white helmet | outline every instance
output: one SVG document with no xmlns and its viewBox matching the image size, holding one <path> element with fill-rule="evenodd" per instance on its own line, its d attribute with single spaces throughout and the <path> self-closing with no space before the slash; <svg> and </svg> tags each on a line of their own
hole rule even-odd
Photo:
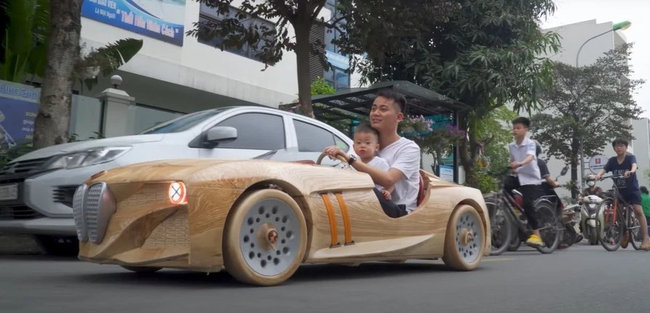
<svg viewBox="0 0 650 313">
<path fill-rule="evenodd" d="M 595 181 L 595 175 L 588 175 L 586 178 L 586 184 L 590 187 L 591 187 L 595 186 L 596 182 Z"/>
</svg>

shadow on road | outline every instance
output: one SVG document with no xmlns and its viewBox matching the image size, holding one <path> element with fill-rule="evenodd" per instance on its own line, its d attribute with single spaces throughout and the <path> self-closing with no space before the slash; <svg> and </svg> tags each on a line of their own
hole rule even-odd
<svg viewBox="0 0 650 313">
<path fill-rule="evenodd" d="M 113 265 L 97 265 L 97 273 L 75 273 L 56 277 L 57 282 L 65 281 L 71 283 L 96 284 L 114 284 L 134 286 L 140 285 L 179 288 L 231 288 L 235 287 L 244 288 L 250 288 L 251 286 L 238 282 L 225 271 L 209 274 L 170 269 L 146 274 L 130 272 Z M 366 263 L 355 267 L 339 265 L 303 265 L 298 270 L 289 280 L 286 284 L 321 281 L 333 281 L 380 278 L 395 275 L 401 276 L 437 272 L 442 273 L 462 273 L 449 270 L 445 265 L 432 262 L 425 263 L 406 263 L 402 264 L 382 263 Z M 474 271 L 486 271 L 484 265 Z M 101 272 L 107 268 L 111 272 Z"/>
</svg>

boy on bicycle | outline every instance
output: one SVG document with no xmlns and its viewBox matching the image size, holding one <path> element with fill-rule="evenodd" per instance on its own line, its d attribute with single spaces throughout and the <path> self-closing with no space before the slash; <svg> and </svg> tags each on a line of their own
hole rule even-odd
<svg viewBox="0 0 650 313">
<path fill-rule="evenodd" d="M 643 236 L 643 243 L 640 248 L 647 251 L 650 250 L 650 239 L 648 235 L 648 227 L 646 219 L 642 218 L 644 214 L 641 204 L 642 202 L 639 185 L 636 174 L 637 166 L 637 162 L 635 156 L 631 154 L 627 154 L 628 141 L 623 139 L 615 139 L 612 143 L 613 148 L 617 155 L 609 159 L 605 166 L 596 175 L 595 179 L 599 181 L 604 173 L 611 172 L 615 176 L 625 176 L 625 179 L 615 179 L 615 187 L 618 189 L 619 197 L 629 204 L 633 205 L 635 214 L 638 218 L 641 224 L 641 228 Z M 621 246 L 625 248 L 629 240 L 626 234 Z"/>
<path fill-rule="evenodd" d="M 541 178 L 540 170 L 536 158 L 536 154 L 537 147 L 536 143 L 526 136 L 530 125 L 530 120 L 525 117 L 518 117 L 512 121 L 514 141 L 508 145 L 510 156 L 510 167 L 517 175 L 508 177 L 504 186 L 509 193 L 512 189 L 517 189 L 522 193 L 523 208 L 529 224 L 533 230 L 531 236 L 527 239 L 526 244 L 530 246 L 541 246 L 545 244 L 541 240 L 534 202 L 542 195 Z"/>
</svg>

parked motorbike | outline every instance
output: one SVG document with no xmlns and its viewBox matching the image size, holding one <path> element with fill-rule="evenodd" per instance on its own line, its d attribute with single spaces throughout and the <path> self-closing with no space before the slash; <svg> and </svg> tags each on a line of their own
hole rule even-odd
<svg viewBox="0 0 650 313">
<path fill-rule="evenodd" d="M 563 206 L 562 223 L 564 227 L 563 237 L 560 244 L 560 249 L 567 248 L 576 243 L 582 241 L 584 238 L 580 231 L 579 227 L 581 219 L 581 215 L 577 213 L 581 212 L 581 206 L 578 204 L 571 204 L 566 206 Z"/>
</svg>

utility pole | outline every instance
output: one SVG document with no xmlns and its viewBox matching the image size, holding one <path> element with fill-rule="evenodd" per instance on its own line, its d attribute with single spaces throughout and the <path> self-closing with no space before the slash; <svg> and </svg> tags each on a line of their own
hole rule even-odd
<svg viewBox="0 0 650 313">
<path fill-rule="evenodd" d="M 627 21 L 625 21 L 614 24 L 611 29 L 590 38 L 585 41 L 580 47 L 576 55 L 576 68 L 579 69 L 579 57 L 582 50 L 585 45 L 590 41 L 598 37 L 614 31 L 627 29 L 631 26 L 631 22 Z M 583 134 L 581 134 L 579 138 L 579 153 L 580 161 L 579 159 L 580 169 L 580 176 L 579 180 L 581 189 L 585 187 L 584 180 L 584 172 L 585 168 L 584 159 L 584 149 Z M 585 127 L 582 124 L 582 114 L 583 110 L 580 108 L 581 104 L 581 100 L 579 96 L 576 100 L 576 102 L 578 105 L 577 111 L 578 122 L 581 127 Z"/>
</svg>

